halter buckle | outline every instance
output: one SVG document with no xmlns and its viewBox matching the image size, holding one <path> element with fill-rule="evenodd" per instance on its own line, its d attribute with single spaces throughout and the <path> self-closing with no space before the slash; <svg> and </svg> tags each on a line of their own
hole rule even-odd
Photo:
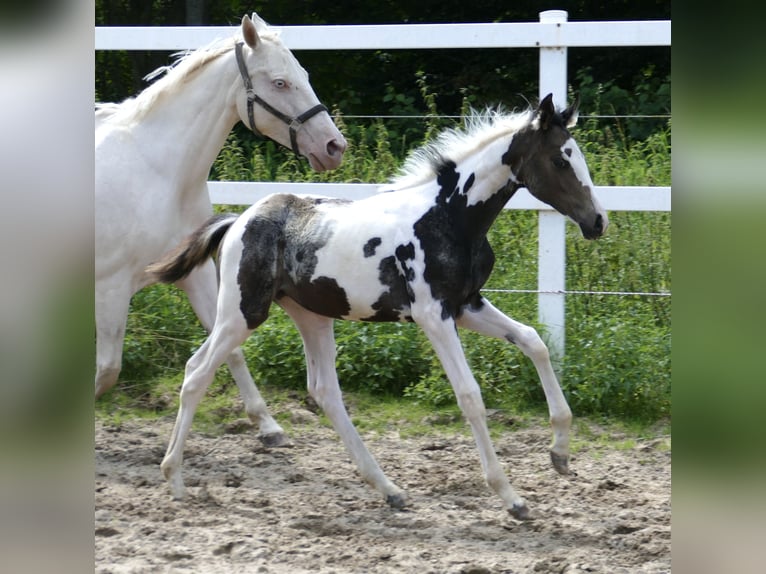
<svg viewBox="0 0 766 574">
<path fill-rule="evenodd" d="M 296 131 L 296 132 L 300 129 L 303 124 L 303 121 L 297 118 L 292 118 L 289 124 L 288 125 L 290 131 Z"/>
</svg>

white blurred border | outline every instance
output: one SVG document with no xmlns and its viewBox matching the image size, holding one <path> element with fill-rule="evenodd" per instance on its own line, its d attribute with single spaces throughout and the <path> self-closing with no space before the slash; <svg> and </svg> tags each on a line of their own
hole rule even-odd
<svg viewBox="0 0 766 574">
<path fill-rule="evenodd" d="M 0 553 L 3 557 L 3 570 L 11 572 L 85 572 L 93 565 L 93 523 L 92 382 L 71 365 L 88 364 L 81 359 L 92 357 L 93 148 L 94 8 L 93 0 L 66 0 L 26 14 L 10 28 L 6 20 L 0 35 L 0 270 L 0 458 Z"/>
</svg>

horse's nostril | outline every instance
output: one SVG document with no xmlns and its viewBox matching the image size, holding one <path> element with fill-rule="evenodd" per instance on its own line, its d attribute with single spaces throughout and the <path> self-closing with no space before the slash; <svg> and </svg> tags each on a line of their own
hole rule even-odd
<svg viewBox="0 0 766 574">
<path fill-rule="evenodd" d="M 346 149 L 345 143 L 341 144 L 337 140 L 333 139 L 327 144 L 326 148 L 328 155 L 332 157 L 339 153 L 342 154 Z"/>
<path fill-rule="evenodd" d="M 604 231 L 603 224 L 603 218 L 601 214 L 597 214 L 594 226 L 595 231 L 599 233 L 600 234 Z"/>
</svg>

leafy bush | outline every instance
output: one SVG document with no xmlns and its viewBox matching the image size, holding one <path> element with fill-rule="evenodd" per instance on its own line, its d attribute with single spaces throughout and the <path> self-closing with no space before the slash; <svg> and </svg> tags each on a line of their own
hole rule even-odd
<svg viewBox="0 0 766 574">
<path fill-rule="evenodd" d="M 600 313 L 585 317 L 569 329 L 573 333 L 563 367 L 566 376 L 562 382 L 562 386 L 575 412 L 582 414 L 607 414 L 621 418 L 653 420 L 670 415 L 670 334 L 668 329 L 657 325 L 653 319 L 652 311 L 638 301 L 624 301 L 619 305 L 624 308 L 622 313 L 612 313 L 606 306 Z"/>
<path fill-rule="evenodd" d="M 618 116 L 608 123 L 612 129 L 620 133 L 622 137 L 633 142 L 644 141 L 661 129 L 665 121 L 662 116 L 670 114 L 670 78 L 658 76 L 653 66 L 649 65 L 643 68 L 639 76 L 631 82 L 632 88 L 628 89 L 618 86 L 612 79 L 605 82 L 596 82 L 592 76 L 592 68 L 586 67 L 578 69 L 574 83 L 578 86 L 577 91 L 582 103 L 581 108 L 587 111 L 588 115 L 609 115 Z M 643 117 L 624 117 L 626 116 L 645 116 Z"/>
</svg>

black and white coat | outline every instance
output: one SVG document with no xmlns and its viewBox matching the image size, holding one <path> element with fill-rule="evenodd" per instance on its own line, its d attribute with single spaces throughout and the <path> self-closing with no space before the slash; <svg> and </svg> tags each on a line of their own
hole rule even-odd
<svg viewBox="0 0 766 574">
<path fill-rule="evenodd" d="M 608 224 L 606 214 L 597 202 L 583 156 L 567 129 L 576 117 L 576 109 L 557 113 L 548 97 L 537 110 L 516 114 L 489 113 L 477 117 L 467 131 L 448 131 L 410 158 L 402 175 L 371 198 L 355 201 L 279 194 L 265 198 L 240 215 L 214 217 L 172 255 L 152 268 L 159 279 L 173 282 L 209 256 L 220 242 L 220 288 L 216 324 L 209 338 L 188 363 L 178 420 L 162 467 L 175 497 L 182 498 L 184 491 L 180 471 L 183 445 L 195 408 L 225 356 L 266 319 L 272 301 L 280 305 L 295 322 L 303 338 L 307 364 L 309 390 L 330 419 L 365 479 L 382 493 L 391 506 L 404 506 L 407 496 L 387 478 L 360 439 L 343 406 L 335 365 L 334 320 L 414 322 L 424 330 L 444 367 L 461 408 L 474 433 L 486 479 L 515 517 L 528 517 L 527 505 L 511 486 L 498 461 L 489 436 L 480 389 L 469 368 L 458 337 L 457 326 L 515 343 L 535 363 L 548 401 L 554 435 L 551 456 L 555 468 L 562 473 L 568 472 L 570 411 L 551 366 L 547 349 L 535 330 L 513 320 L 492 306 L 479 292 L 493 269 L 494 255 L 485 235 L 503 207 L 521 185 L 577 222 L 587 238 L 600 236 Z"/>
</svg>

